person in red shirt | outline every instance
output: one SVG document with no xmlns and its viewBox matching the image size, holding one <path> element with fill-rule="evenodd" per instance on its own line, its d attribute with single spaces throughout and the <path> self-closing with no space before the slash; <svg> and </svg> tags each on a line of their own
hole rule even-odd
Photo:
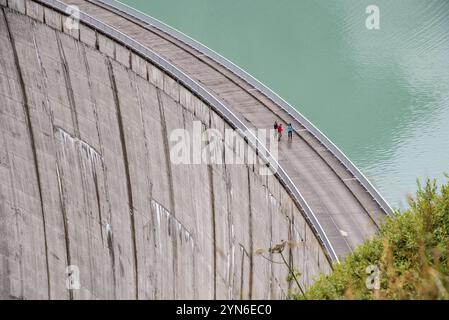
<svg viewBox="0 0 449 320">
<path fill-rule="evenodd" d="M 278 134 L 278 141 L 280 141 L 282 136 L 282 133 L 283 129 L 282 124 L 279 124 L 277 128 Z"/>
</svg>

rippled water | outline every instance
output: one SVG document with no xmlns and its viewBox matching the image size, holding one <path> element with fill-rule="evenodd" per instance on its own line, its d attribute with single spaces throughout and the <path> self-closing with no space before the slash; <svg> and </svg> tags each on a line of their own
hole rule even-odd
<svg viewBox="0 0 449 320">
<path fill-rule="evenodd" d="M 180 30 L 220 53 L 265 83 L 296 107 L 335 142 L 378 188 L 394 208 L 405 208 L 407 193 L 413 194 L 416 189 L 416 178 L 438 178 L 440 183 L 446 181 L 442 173 L 449 172 L 449 0 L 337 0 L 284 0 L 280 1 L 256 0 L 149 0 L 145 1 L 125 0 L 124 2 L 159 19 Z M 380 30 L 368 30 L 365 26 L 365 7 L 375 3 L 380 9 Z"/>
</svg>

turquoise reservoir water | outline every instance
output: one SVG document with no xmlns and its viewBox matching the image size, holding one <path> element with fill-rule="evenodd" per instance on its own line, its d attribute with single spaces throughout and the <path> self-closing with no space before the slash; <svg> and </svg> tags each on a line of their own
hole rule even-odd
<svg viewBox="0 0 449 320">
<path fill-rule="evenodd" d="M 449 172 L 449 0 L 340 0 L 336 1 L 324 0 L 149 0 L 145 1 L 125 0 L 124 2 L 174 27 L 215 50 L 262 81 L 292 104 L 336 143 L 376 186 L 389 202 L 396 208 L 406 208 L 406 195 L 416 191 L 416 179 L 435 178 L 444 183 L 444 172 Z M 380 30 L 368 30 L 365 25 L 367 5 L 376 4 L 380 10 Z"/>
</svg>

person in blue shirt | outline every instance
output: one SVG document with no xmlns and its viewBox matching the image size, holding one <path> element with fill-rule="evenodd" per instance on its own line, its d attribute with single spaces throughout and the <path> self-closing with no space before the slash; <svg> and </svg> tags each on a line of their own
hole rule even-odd
<svg viewBox="0 0 449 320">
<path fill-rule="evenodd" d="M 293 128 L 291 123 L 289 123 L 287 127 L 288 135 L 288 140 L 291 141 L 292 141 L 293 132 Z"/>
</svg>

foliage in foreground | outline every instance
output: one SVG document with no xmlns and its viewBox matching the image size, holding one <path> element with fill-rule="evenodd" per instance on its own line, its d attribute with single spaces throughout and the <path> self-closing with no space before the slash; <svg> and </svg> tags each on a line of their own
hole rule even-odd
<svg viewBox="0 0 449 320">
<path fill-rule="evenodd" d="M 297 299 L 444 299 L 449 299 L 449 263 L 448 259 L 449 249 L 449 182 L 438 190 L 435 181 L 428 180 L 423 188 L 418 182 L 418 190 L 415 199 L 410 199 L 410 209 L 402 213 L 397 212 L 385 221 L 378 235 L 366 242 L 346 258 L 344 262 L 334 266 L 334 271 L 328 275 L 321 275 L 304 295 L 297 293 L 292 293 L 290 298 Z M 377 266 L 380 272 L 377 285 L 366 271 L 368 266 Z"/>
</svg>

